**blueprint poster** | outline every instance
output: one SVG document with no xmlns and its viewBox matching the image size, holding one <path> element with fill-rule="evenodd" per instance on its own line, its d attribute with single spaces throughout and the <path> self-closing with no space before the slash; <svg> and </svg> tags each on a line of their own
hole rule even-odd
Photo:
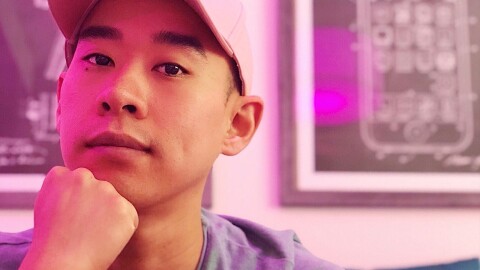
<svg viewBox="0 0 480 270">
<path fill-rule="evenodd" d="M 55 127 L 56 95 L 56 82 L 60 72 L 64 69 L 63 48 L 63 41 L 61 35 L 57 30 L 49 12 L 46 0 L 25 0 L 19 1 L 1 0 L 0 5 L 0 139 L 0 174 L 44 174 L 54 165 L 62 165 L 58 137 Z"/>
<path fill-rule="evenodd" d="M 480 1 L 474 0 L 315 0 L 313 30 L 314 61 L 315 171 L 372 172 L 480 172 L 480 51 Z"/>
</svg>

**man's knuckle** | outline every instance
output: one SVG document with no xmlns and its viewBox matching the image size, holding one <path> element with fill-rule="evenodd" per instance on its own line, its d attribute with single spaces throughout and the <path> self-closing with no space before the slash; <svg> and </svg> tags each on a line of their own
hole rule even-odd
<svg viewBox="0 0 480 270">
<path fill-rule="evenodd" d="M 74 170 L 73 169 L 72 174 L 76 177 L 81 177 L 79 178 L 89 177 L 87 178 L 93 177 L 93 176 L 92 172 L 85 168 L 78 168 Z"/>
</svg>

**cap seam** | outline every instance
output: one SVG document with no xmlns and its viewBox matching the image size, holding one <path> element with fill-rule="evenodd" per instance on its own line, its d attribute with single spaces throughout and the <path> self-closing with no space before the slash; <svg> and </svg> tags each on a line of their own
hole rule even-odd
<svg viewBox="0 0 480 270">
<path fill-rule="evenodd" d="M 234 24 L 234 25 L 229 33 L 227 41 L 228 40 L 230 40 L 230 37 L 231 39 L 233 33 L 237 32 L 237 29 L 240 24 L 242 17 L 242 16 L 244 13 L 244 9 L 243 5 L 240 5 L 241 9 L 239 15 L 238 14 L 237 19 Z M 238 37 L 238 34 L 235 38 L 236 41 Z M 234 53 L 235 55 L 235 52 Z"/>
</svg>

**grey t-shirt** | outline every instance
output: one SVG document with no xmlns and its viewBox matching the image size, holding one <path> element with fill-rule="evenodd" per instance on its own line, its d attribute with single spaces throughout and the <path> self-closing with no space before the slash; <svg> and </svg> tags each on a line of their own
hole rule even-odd
<svg viewBox="0 0 480 270">
<path fill-rule="evenodd" d="M 291 269 L 310 270 L 338 270 L 343 269 L 316 257 L 304 248 L 293 231 L 276 231 L 244 219 L 216 215 L 203 209 L 202 218 L 205 239 L 200 263 L 198 269 L 203 270 L 248 270 L 252 269 L 271 270 Z M 18 233 L 0 233 L 0 270 L 18 269 L 31 243 L 32 235 L 32 229 Z"/>
</svg>

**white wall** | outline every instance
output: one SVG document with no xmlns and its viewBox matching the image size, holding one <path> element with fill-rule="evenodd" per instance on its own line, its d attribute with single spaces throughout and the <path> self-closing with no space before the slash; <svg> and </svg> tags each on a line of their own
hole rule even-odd
<svg viewBox="0 0 480 270">
<path fill-rule="evenodd" d="M 403 266 L 450 261 L 472 257 L 480 257 L 480 209 L 395 209 L 383 208 L 379 209 L 359 208 L 290 208 L 280 207 L 278 191 L 279 167 L 277 163 L 278 145 L 278 137 L 277 70 L 275 25 L 277 6 L 277 0 L 244 0 L 247 10 L 256 63 L 254 87 L 254 93 L 265 98 L 266 109 L 261 127 L 251 145 L 242 153 L 235 157 L 221 157 L 215 165 L 213 191 L 213 211 L 250 219 L 277 229 L 294 229 L 307 248 L 318 256 L 346 267 L 365 268 Z M 2 210 L 0 214 L 0 230 L 15 231 L 30 227 L 32 223 L 32 211 Z"/>
</svg>

